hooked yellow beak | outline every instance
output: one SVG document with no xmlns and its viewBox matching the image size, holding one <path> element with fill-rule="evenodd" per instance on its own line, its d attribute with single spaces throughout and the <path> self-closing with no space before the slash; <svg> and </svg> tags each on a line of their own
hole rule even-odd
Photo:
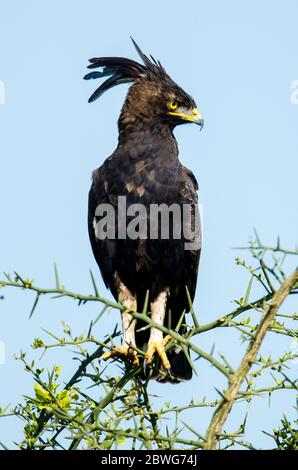
<svg viewBox="0 0 298 470">
<path fill-rule="evenodd" d="M 177 117 L 185 121 L 194 123 L 200 126 L 201 131 L 204 125 L 204 121 L 201 115 L 201 114 L 197 108 L 187 109 L 189 108 L 185 108 L 179 107 L 181 108 L 178 108 L 174 111 L 169 111 L 168 113 L 169 115 Z"/>
</svg>

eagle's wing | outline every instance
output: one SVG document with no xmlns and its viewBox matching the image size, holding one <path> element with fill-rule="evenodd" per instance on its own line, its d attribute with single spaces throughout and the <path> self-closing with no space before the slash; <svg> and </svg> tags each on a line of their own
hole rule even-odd
<svg viewBox="0 0 298 470">
<path fill-rule="evenodd" d="M 180 180 L 179 202 L 180 206 L 188 207 L 182 211 L 185 215 L 182 222 L 183 230 L 184 235 L 179 245 L 177 244 L 183 252 L 180 263 L 183 263 L 183 274 L 178 286 L 173 287 L 170 293 L 168 305 L 176 321 L 178 321 L 180 316 L 183 311 L 189 312 L 189 303 L 186 292 L 187 286 L 192 302 L 195 296 L 201 248 L 201 228 L 197 194 L 198 186 L 197 180 L 191 171 L 185 167 L 181 165 Z"/>
<path fill-rule="evenodd" d="M 102 277 L 106 286 L 111 289 L 115 298 L 117 298 L 117 293 L 114 288 L 113 275 L 115 271 L 115 264 L 117 257 L 117 244 L 116 239 L 112 239 L 108 237 L 104 239 L 99 239 L 96 235 L 96 225 L 100 219 L 100 217 L 96 215 L 98 206 L 102 204 L 109 204 L 112 208 L 111 197 L 109 193 L 109 181 L 107 177 L 109 162 L 108 158 L 105 163 L 100 167 L 93 171 L 92 178 L 92 184 L 89 192 L 88 211 L 88 228 L 90 241 L 93 253 L 101 272 Z"/>
<path fill-rule="evenodd" d="M 194 299 L 196 288 L 198 271 L 201 249 L 201 241 L 202 237 L 201 228 L 200 216 L 198 204 L 198 197 L 197 192 L 199 188 L 198 183 L 193 173 L 187 168 L 183 166 L 182 170 L 184 174 L 185 184 L 181 192 L 181 203 L 191 207 L 191 211 L 190 218 L 188 222 L 190 229 L 191 237 L 190 241 L 194 244 L 193 249 L 186 249 L 185 258 L 186 259 L 185 266 L 185 284 L 188 288 L 192 300 Z"/>
</svg>

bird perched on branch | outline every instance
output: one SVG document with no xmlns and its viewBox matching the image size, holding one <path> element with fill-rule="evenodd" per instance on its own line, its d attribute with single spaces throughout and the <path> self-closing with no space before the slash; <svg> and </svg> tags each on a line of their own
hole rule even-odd
<svg viewBox="0 0 298 470">
<path fill-rule="evenodd" d="M 145 374 L 149 373 L 151 364 L 156 364 L 154 378 L 161 381 L 178 382 L 192 378 L 191 362 L 186 347 L 174 345 L 166 351 L 166 345 L 172 338 L 151 324 L 150 331 L 143 322 L 132 318 L 130 311 L 143 311 L 144 304 L 150 305 L 148 314 L 155 324 L 175 329 L 182 335 L 186 332 L 184 314 L 188 312 L 195 293 L 201 245 L 201 232 L 197 207 L 197 182 L 192 172 L 181 164 L 178 158 L 178 145 L 173 133 L 175 126 L 186 123 L 194 123 L 202 127 L 204 122 L 193 99 L 169 77 L 160 62 L 146 56 L 132 38 L 134 45 L 143 63 L 119 57 L 90 58 L 89 69 L 101 69 L 85 75 L 86 80 L 108 77 L 90 97 L 89 102 L 96 100 L 106 91 L 118 84 L 131 83 L 118 121 L 119 141 L 116 149 L 93 174 L 92 184 L 89 195 L 89 209 L 88 222 L 91 245 L 105 283 L 115 297 L 124 307 L 122 314 L 122 345 L 104 354 L 103 359 L 121 356 L 133 366 L 139 366 L 138 349 L 144 351 L 143 368 Z M 138 223 L 131 217 L 138 208 Z M 176 232 L 180 224 L 180 236 Z M 119 207 L 125 203 L 125 209 Z M 113 210 L 116 219 L 112 219 Z M 187 206 L 190 210 L 183 211 Z"/>
</svg>

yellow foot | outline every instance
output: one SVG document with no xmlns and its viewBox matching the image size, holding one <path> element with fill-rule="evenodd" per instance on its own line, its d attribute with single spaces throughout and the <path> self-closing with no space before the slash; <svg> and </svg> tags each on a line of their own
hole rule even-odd
<svg viewBox="0 0 298 470">
<path fill-rule="evenodd" d="M 138 366 L 139 364 L 139 360 L 137 355 L 137 351 L 127 346 L 123 346 L 119 347 L 114 347 L 111 351 L 107 352 L 102 355 L 102 359 L 106 361 L 107 360 L 114 357 L 122 357 L 127 360 L 131 362 L 132 366 Z"/>
<path fill-rule="evenodd" d="M 145 354 L 145 361 L 146 365 L 150 365 L 153 361 L 154 353 L 156 352 L 160 358 L 162 364 L 165 369 L 168 370 L 172 367 L 171 366 L 164 349 L 167 343 L 171 340 L 171 336 L 167 335 L 161 342 L 156 341 L 149 344 L 148 347 L 147 351 Z"/>
</svg>

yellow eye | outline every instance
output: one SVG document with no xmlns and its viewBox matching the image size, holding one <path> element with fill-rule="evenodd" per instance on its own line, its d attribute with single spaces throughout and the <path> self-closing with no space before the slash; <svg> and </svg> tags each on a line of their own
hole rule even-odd
<svg viewBox="0 0 298 470">
<path fill-rule="evenodd" d="M 176 101 L 172 100 L 174 101 L 169 101 L 167 102 L 167 106 L 169 110 L 174 110 L 176 109 L 178 105 Z"/>
</svg>

